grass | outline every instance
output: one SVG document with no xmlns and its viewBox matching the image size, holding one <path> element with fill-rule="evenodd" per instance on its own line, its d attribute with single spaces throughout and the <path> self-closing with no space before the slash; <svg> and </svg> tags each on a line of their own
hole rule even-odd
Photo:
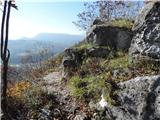
<svg viewBox="0 0 160 120">
<path fill-rule="evenodd" d="M 134 77 L 139 76 L 155 74 L 155 75 L 160 73 L 160 66 L 157 66 L 142 62 L 137 64 L 130 63 L 128 54 L 120 51 L 116 53 L 116 57 L 110 58 L 109 59 L 99 58 L 89 57 L 85 59 L 84 60 L 80 68 L 75 71 L 74 72 L 68 81 L 68 86 L 73 96 L 79 99 L 87 101 L 92 100 L 90 99 L 97 101 L 101 98 L 102 91 L 104 91 L 104 97 L 107 102 L 111 105 L 116 105 L 117 103 L 114 97 L 114 93 L 116 97 L 116 94 L 118 90 L 113 88 L 112 86 L 113 84 L 112 83 L 116 84 L 124 81 L 129 80 Z M 119 75 L 114 76 L 113 71 L 115 70 L 119 70 L 121 71 L 117 74 Z"/>
<path fill-rule="evenodd" d="M 108 62 L 107 66 L 109 67 L 107 68 L 114 70 L 114 69 L 123 68 L 128 68 L 131 64 L 130 62 L 129 64 L 128 56 L 126 55 L 123 56 L 114 58 Z"/>
<path fill-rule="evenodd" d="M 129 20 L 121 19 L 117 20 L 113 20 L 111 23 L 112 26 L 123 27 L 130 29 L 133 27 L 133 22 Z"/>
<path fill-rule="evenodd" d="M 71 94 L 79 99 L 83 99 L 85 91 L 85 86 L 81 86 L 84 84 L 85 84 L 86 81 L 82 79 L 81 80 L 79 76 L 73 76 L 70 80 L 68 84 L 69 89 L 71 90 Z"/>
<path fill-rule="evenodd" d="M 72 96 L 75 97 L 80 100 L 85 100 L 83 101 L 89 102 L 93 100 L 97 102 L 101 99 L 102 90 L 103 91 L 105 100 L 107 101 L 109 105 L 116 105 L 117 103 L 115 97 L 119 90 L 113 87 L 113 83 L 115 84 L 128 80 L 137 76 L 151 75 L 155 75 L 160 74 L 160 64 L 152 64 L 151 62 L 141 61 L 138 63 L 130 63 L 128 54 L 121 51 L 118 51 L 112 56 L 112 52 L 111 55 L 112 57 L 106 58 L 99 58 L 86 56 L 84 60 L 83 61 L 81 66 L 75 69 L 70 69 L 71 74 L 67 81 L 67 87 L 68 87 L 70 91 Z M 53 107 L 54 105 L 53 97 L 51 97 L 47 94 L 42 91 L 40 87 L 41 86 L 35 86 L 31 84 L 33 83 L 26 81 L 20 81 L 15 84 L 15 85 L 10 87 L 8 91 L 9 99 L 9 105 L 11 109 L 14 108 L 16 112 L 16 110 L 21 110 L 17 112 L 21 113 L 26 112 L 27 110 L 30 115 L 31 116 L 35 116 L 35 120 L 36 118 L 38 109 L 42 107 Z M 53 59 L 44 62 L 45 66 L 45 68 L 42 68 L 38 70 L 33 71 L 29 71 L 35 76 L 39 76 L 42 75 L 47 74 L 54 71 L 60 70 L 59 66 L 60 66 L 63 56 L 61 53 L 60 55 L 58 55 Z M 78 44 L 73 47 L 74 48 L 79 51 L 81 51 L 86 50 L 94 46 L 90 43 L 82 43 Z M 113 75 L 114 70 L 122 70 L 117 76 Z M 123 74 L 123 70 L 127 72 L 128 73 Z M 24 106 L 23 110 L 22 106 Z"/>
<path fill-rule="evenodd" d="M 93 47 L 93 44 L 88 42 L 81 42 L 72 47 L 75 49 L 79 51 L 81 50 L 85 50 L 90 48 Z"/>
<path fill-rule="evenodd" d="M 129 58 L 128 54 L 122 51 L 118 51 L 115 57 L 111 58 L 105 58 L 88 57 L 84 59 L 82 64 L 76 72 L 75 70 L 68 81 L 68 84 L 67 84 L 73 96 L 79 99 L 87 101 L 92 100 L 90 99 L 97 101 L 101 98 L 102 91 L 104 91 L 104 97 L 107 102 L 111 105 L 116 105 L 117 103 L 114 97 L 116 94 L 118 90 L 113 88 L 113 84 L 112 83 L 116 84 L 120 82 L 126 81 L 137 76 L 152 75 L 160 74 L 160 67 L 159 65 L 149 64 L 146 62 L 142 61 L 136 64 L 129 62 Z M 117 75 L 114 75 L 114 70 L 120 70 Z M 80 48 L 87 48 L 86 46 L 90 46 L 85 44 L 85 47 L 82 47 L 83 45 L 82 44 Z"/>
<path fill-rule="evenodd" d="M 112 105 L 115 104 L 115 100 L 112 99 L 110 95 L 112 91 L 112 85 L 110 83 L 106 83 L 106 78 L 109 77 L 109 73 L 102 73 L 97 76 L 89 75 L 83 78 L 81 78 L 81 77 L 77 75 L 78 76 L 73 76 L 69 81 L 67 85 L 71 92 L 71 95 L 77 98 L 78 99 L 83 100 L 87 102 L 90 102 L 91 99 L 97 102 L 99 101 L 101 97 L 102 91 L 104 91 L 104 96 L 105 100 L 110 104 L 108 105 Z"/>
<path fill-rule="evenodd" d="M 55 106 L 56 104 L 53 98 L 54 94 L 50 94 L 46 93 L 42 90 L 40 86 L 32 84 L 27 81 L 20 81 L 18 82 L 12 86 L 9 87 L 8 92 L 8 96 L 7 96 L 9 112 L 8 114 L 13 118 L 17 119 L 17 116 L 21 115 L 27 119 L 38 119 L 39 117 L 40 112 L 39 110 L 43 108 Z"/>
<path fill-rule="evenodd" d="M 108 89 L 110 88 L 108 84 L 106 87 L 105 82 L 105 80 L 101 75 L 97 76 L 92 76 L 90 75 L 84 78 L 82 78 L 78 76 L 73 76 L 68 83 L 68 87 L 70 88 L 71 92 L 72 95 L 79 99 L 87 101 L 91 99 L 94 99 L 95 101 L 99 99 L 101 95 L 101 90 L 104 89 Z M 106 96 L 108 96 L 107 93 Z M 109 99 L 108 97 L 107 99 Z"/>
</svg>

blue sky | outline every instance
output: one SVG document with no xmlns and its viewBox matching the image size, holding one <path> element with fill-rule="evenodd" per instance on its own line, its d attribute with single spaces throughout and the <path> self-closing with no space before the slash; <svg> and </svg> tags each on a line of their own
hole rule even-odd
<svg viewBox="0 0 160 120">
<path fill-rule="evenodd" d="M 84 32 L 83 31 L 79 31 L 78 28 L 71 22 L 77 20 L 77 14 L 82 11 L 83 11 L 84 7 L 83 5 L 84 1 L 72 1 L 62 0 L 58 1 L 54 0 L 49 0 L 44 2 L 44 0 L 23 0 L 24 1 L 20 0 L 16 1 L 17 5 L 18 5 L 19 11 L 12 9 L 11 13 L 10 24 L 10 31 L 9 35 L 10 39 L 18 39 L 22 37 L 32 37 L 38 34 L 39 33 L 45 33 L 43 32 L 50 33 L 59 33 L 78 34 L 84 34 Z"/>
<path fill-rule="evenodd" d="M 24 37 L 33 37 L 40 33 L 59 33 L 78 34 L 85 34 L 85 32 L 83 31 L 79 31 L 79 30 L 72 22 L 72 21 L 76 21 L 78 19 L 77 15 L 78 13 L 83 11 L 84 9 L 84 5 L 83 7 L 84 2 L 94 1 L 96 0 L 16 0 L 16 3 L 19 9 L 18 11 L 13 9 L 12 9 L 11 13 L 10 24 L 10 29 L 9 38 L 12 39 L 18 39 Z M 0 14 L 0 18 L 1 20 L 2 13 L 1 11 Z"/>
</svg>

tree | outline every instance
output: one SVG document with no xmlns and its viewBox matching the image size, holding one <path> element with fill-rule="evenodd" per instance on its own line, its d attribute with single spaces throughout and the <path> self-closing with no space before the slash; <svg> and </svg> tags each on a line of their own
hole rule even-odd
<svg viewBox="0 0 160 120">
<path fill-rule="evenodd" d="M 4 0 L 4 6 L 1 0 L 0 3 L 4 8 L 2 10 L 3 14 L 2 16 L 1 33 L 1 52 L 2 68 L 2 77 L 1 86 L 2 84 L 1 88 L 2 88 L 1 92 L 2 96 L 1 94 L 2 99 L 1 100 L 2 106 L 2 110 L 4 114 L 5 117 L 7 117 L 7 84 L 8 80 L 7 82 L 8 67 L 8 63 L 10 56 L 10 52 L 8 48 L 8 39 L 9 27 L 9 23 L 10 15 L 11 7 L 13 7 L 17 9 L 17 6 L 15 5 L 15 1 L 11 0 L 7 1 L 8 0 Z"/>
<path fill-rule="evenodd" d="M 81 30 L 87 30 L 95 19 L 97 18 L 103 21 L 109 22 L 109 21 L 117 19 L 122 19 L 120 18 L 127 19 L 132 19 L 137 15 L 137 11 L 138 11 L 140 7 L 139 6 L 141 2 L 137 1 L 122 1 L 104 0 L 99 0 L 101 1 L 90 2 L 84 3 L 85 9 L 85 10 L 77 15 L 78 17 L 78 21 L 74 21 L 73 24 L 74 24 Z"/>
<path fill-rule="evenodd" d="M 53 66 L 51 64 L 47 64 L 49 63 L 48 60 L 52 57 L 50 56 L 54 56 L 54 52 L 53 50 L 54 46 L 51 44 L 50 44 L 43 42 L 38 42 L 35 44 L 36 52 L 35 50 L 31 51 L 32 50 L 27 50 L 23 56 L 21 56 L 21 66 L 24 66 L 21 68 L 23 68 L 21 73 L 25 74 L 23 76 L 29 79 L 34 81 L 39 77 L 41 77 L 42 73 L 42 72 L 46 71 Z"/>
</svg>

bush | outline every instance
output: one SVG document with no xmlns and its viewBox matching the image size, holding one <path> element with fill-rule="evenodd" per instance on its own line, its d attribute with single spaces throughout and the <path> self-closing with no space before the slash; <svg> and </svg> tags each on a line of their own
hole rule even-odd
<svg viewBox="0 0 160 120">
<path fill-rule="evenodd" d="M 20 98 L 20 100 L 23 95 L 23 92 L 26 91 L 26 90 L 31 88 L 31 83 L 27 81 L 20 81 L 18 82 L 17 82 L 13 85 L 10 86 L 7 91 L 8 96 L 13 97 Z"/>
<path fill-rule="evenodd" d="M 55 98 L 54 94 L 48 94 L 43 91 L 40 86 L 36 85 L 30 84 L 26 81 L 22 81 L 18 82 L 13 86 L 10 87 L 8 91 L 8 105 L 9 109 L 8 113 L 11 118 L 14 119 L 12 118 L 18 119 L 19 116 L 22 119 L 39 119 L 40 111 L 42 109 L 47 107 L 47 109 L 55 105 L 55 99 L 52 98 Z"/>
</svg>

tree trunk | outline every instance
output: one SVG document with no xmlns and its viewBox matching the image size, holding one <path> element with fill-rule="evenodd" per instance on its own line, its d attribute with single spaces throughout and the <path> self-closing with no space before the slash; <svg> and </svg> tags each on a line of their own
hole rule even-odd
<svg viewBox="0 0 160 120">
<path fill-rule="evenodd" d="M 8 39 L 9 25 L 10 11 L 11 5 L 11 1 L 7 2 L 8 1 L 5 1 L 4 6 L 4 8 L 2 20 L 1 35 L 1 51 L 2 67 L 2 80 L 1 78 L 2 82 L 1 81 L 2 85 L 2 89 L 1 94 L 2 99 L 1 102 L 2 110 L 5 117 L 7 116 L 7 81 L 8 83 L 7 79 L 8 65 L 8 63 L 10 55 L 10 53 L 7 47 L 8 47 Z M 5 33 L 5 42 L 4 39 L 4 28 L 6 22 Z M 8 3 L 7 15 L 6 17 L 6 12 L 7 4 Z"/>
</svg>

